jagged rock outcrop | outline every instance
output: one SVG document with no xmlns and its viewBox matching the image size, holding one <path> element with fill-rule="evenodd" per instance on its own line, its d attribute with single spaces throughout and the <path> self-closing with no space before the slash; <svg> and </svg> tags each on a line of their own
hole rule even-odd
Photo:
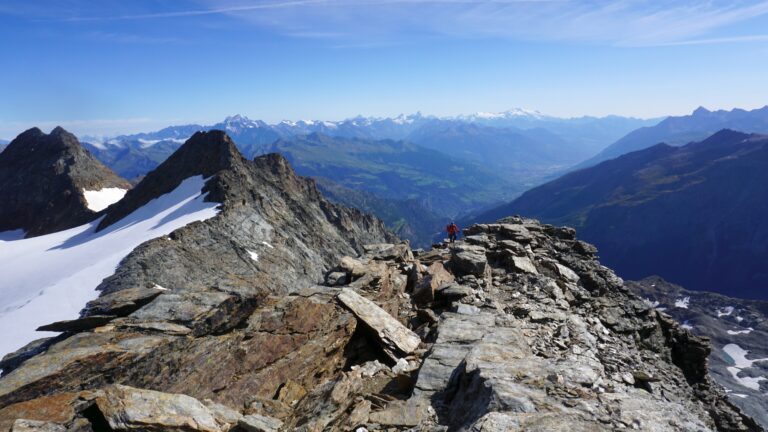
<svg viewBox="0 0 768 432">
<path fill-rule="evenodd" d="M 104 225 L 176 186 L 186 176 L 202 175 L 210 177 L 206 185 L 209 199 L 221 202 L 221 212 L 213 219 L 188 225 L 170 235 L 144 243 L 125 258 L 114 275 L 97 287 L 103 294 L 84 308 L 79 321 L 55 324 L 57 329 L 70 331 L 58 338 L 35 343 L 9 356 L 1 364 L 5 375 L 0 381 L 0 407 L 63 392 L 76 392 L 113 383 L 210 399 L 238 406 L 257 396 L 269 400 L 287 378 L 299 383 L 333 374 L 346 363 L 341 350 L 354 333 L 357 321 L 339 305 L 288 294 L 322 281 L 325 273 L 344 255 L 359 255 L 363 245 L 393 240 L 380 220 L 327 202 L 311 181 L 295 175 L 283 157 L 269 154 L 250 162 L 242 157 L 225 134 L 216 131 L 194 135 L 174 156 L 144 180 L 121 203 L 107 210 Z"/>
<path fill-rule="evenodd" d="M 669 315 L 695 335 L 709 338 L 711 347 L 707 366 L 712 377 L 718 384 L 724 387 L 730 400 L 764 427 L 768 427 L 768 358 L 768 302 L 735 298 L 709 292 L 687 290 L 679 286 L 668 282 L 657 276 L 637 281 L 626 282 L 631 291 L 645 300 L 659 311 Z"/>
<path fill-rule="evenodd" d="M 328 286 L 299 281 L 290 289 L 261 292 L 253 306 L 227 309 L 230 324 L 222 326 L 215 311 L 235 293 L 222 288 L 207 293 L 190 282 L 160 295 L 131 314 L 92 330 L 73 334 L 26 361 L 0 380 L 0 427 L 19 419 L 53 422 L 70 430 L 105 416 L 104 394 L 152 390 L 165 393 L 156 397 L 175 402 L 181 393 L 199 401 L 188 403 L 216 419 L 216 430 L 229 430 L 236 423 L 241 430 L 317 431 L 324 430 L 438 430 L 463 431 L 542 430 L 585 431 L 631 429 L 662 431 L 758 431 L 760 427 L 734 407 L 706 373 L 708 340 L 696 337 L 628 291 L 621 280 L 596 260 L 594 248 L 576 239 L 573 230 L 543 225 L 531 220 L 509 218 L 498 223 L 469 227 L 465 242 L 413 255 L 406 245 L 377 244 L 361 249 L 362 255 L 338 257 L 326 270 Z M 435 278 L 445 278 L 444 271 L 452 276 L 434 289 L 433 299 L 412 300 L 411 294 Z M 392 335 L 409 341 L 417 334 L 418 340 L 404 349 L 393 349 Z M 159 324 L 163 323 L 190 329 L 186 334 L 170 331 Z M 146 267 L 168 267 L 168 262 L 144 261 Z M 38 416 L 31 408 L 46 405 L 48 414 Z M 193 294 L 195 308 L 181 305 Z M 246 297 L 246 285 L 240 285 L 236 296 Z M 163 427 L 157 422 L 144 426 L 149 430 Z M 199 425 L 182 430 L 204 430 Z"/>
<path fill-rule="evenodd" d="M 112 172 L 82 147 L 75 136 L 58 126 L 48 135 L 35 128 L 26 131 L 13 140 L 0 155 L 0 232 L 21 229 L 29 236 L 45 234 L 77 226 L 95 219 L 99 214 L 86 198 L 85 191 L 100 191 L 107 188 L 130 189 L 130 184 Z"/>
</svg>

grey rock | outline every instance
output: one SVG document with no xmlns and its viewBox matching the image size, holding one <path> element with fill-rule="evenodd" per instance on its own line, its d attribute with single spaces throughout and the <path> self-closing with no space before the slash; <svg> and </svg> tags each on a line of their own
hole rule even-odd
<svg viewBox="0 0 768 432">
<path fill-rule="evenodd" d="M 330 272 L 326 277 L 326 284 L 330 286 L 343 285 L 347 285 L 347 274 L 343 272 Z"/>
<path fill-rule="evenodd" d="M 473 275 L 479 277 L 485 276 L 488 270 L 487 258 L 483 247 L 477 246 L 462 245 L 455 248 L 450 262 L 455 274 L 462 275 Z"/>
<path fill-rule="evenodd" d="M 458 300 L 465 297 L 472 295 L 472 289 L 464 285 L 453 283 L 452 284 L 446 285 L 440 287 L 436 290 L 435 295 L 436 299 L 444 301 L 449 301 Z"/>
<path fill-rule="evenodd" d="M 283 422 L 274 418 L 257 414 L 251 414 L 240 419 L 238 425 L 247 432 L 277 432 L 283 426 Z"/>
<path fill-rule="evenodd" d="M 17 419 L 10 430 L 10 432 L 64 432 L 68 429 L 65 426 L 51 422 L 33 420 Z"/>
<path fill-rule="evenodd" d="M 393 359 L 397 359 L 401 354 L 409 354 L 414 352 L 421 342 L 419 337 L 376 304 L 349 289 L 343 288 L 338 296 L 339 301 L 352 311 L 356 317 L 374 331 L 383 348 Z"/>
<path fill-rule="evenodd" d="M 171 394 L 119 385 L 106 389 L 103 395 L 96 398 L 96 405 L 113 430 L 134 430 L 139 429 L 149 431 L 192 431 L 215 432 L 222 430 L 210 410 L 199 401 L 189 396 L 178 394 Z"/>
<path fill-rule="evenodd" d="M 521 272 L 525 272 L 533 274 L 538 274 L 538 271 L 536 267 L 530 259 L 526 257 L 511 256 L 512 265 L 514 269 Z"/>
<path fill-rule="evenodd" d="M 406 401 L 394 401 L 389 404 L 382 410 L 369 413 L 369 422 L 378 424 L 387 427 L 413 427 L 417 426 L 421 423 L 426 407 L 426 403 L 414 399 Z"/>
<path fill-rule="evenodd" d="M 79 319 L 62 321 L 57 322 L 41 326 L 36 330 L 40 331 L 63 332 L 78 332 L 88 330 L 105 325 L 117 317 L 115 316 L 91 315 Z"/>
</svg>

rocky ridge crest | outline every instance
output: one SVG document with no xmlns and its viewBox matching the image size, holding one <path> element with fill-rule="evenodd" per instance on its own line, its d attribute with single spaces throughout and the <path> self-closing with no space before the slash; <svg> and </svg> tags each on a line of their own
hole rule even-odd
<svg viewBox="0 0 768 432">
<path fill-rule="evenodd" d="M 664 431 L 750 431 L 762 429 L 731 404 L 706 373 L 707 340 L 693 335 L 631 293 L 613 272 L 599 264 L 594 247 L 576 239 L 574 231 L 515 217 L 469 228 L 465 241 L 427 251 L 412 251 L 407 244 L 377 243 L 364 245 L 358 254 L 336 257 L 319 284 L 293 276 L 293 286 L 281 287 L 280 280 L 295 261 L 284 260 L 269 267 L 270 275 L 249 274 L 232 284 L 232 273 L 209 268 L 212 275 L 200 286 L 196 274 L 181 280 L 177 263 L 196 256 L 177 254 L 205 238 L 212 257 L 222 253 L 223 220 L 242 220 L 241 206 L 232 206 L 217 219 L 186 228 L 133 254 L 102 287 L 106 293 L 84 311 L 84 316 L 121 314 L 92 328 L 73 331 L 42 353 L 17 366 L 0 381 L 0 419 L 15 432 L 35 421 L 39 430 L 120 430 L 251 431 L 324 430 L 395 431 L 412 430 L 489 431 L 513 430 L 590 431 L 629 429 Z M 170 290 L 137 289 L 139 267 Z M 274 155 L 262 161 L 272 174 L 288 168 Z M 225 248 L 235 248 L 259 231 L 246 231 L 244 237 L 232 238 Z M 270 237 L 276 249 L 292 249 L 286 238 L 281 244 Z"/>
<path fill-rule="evenodd" d="M 74 227 L 94 220 L 101 213 L 90 210 L 83 191 L 110 188 L 130 189 L 130 184 L 101 163 L 82 147 L 75 136 L 58 126 L 49 134 L 45 134 L 38 128 L 29 129 L 12 141 L 0 154 L 0 232 L 21 229 L 31 236 L 46 234 Z"/>
</svg>

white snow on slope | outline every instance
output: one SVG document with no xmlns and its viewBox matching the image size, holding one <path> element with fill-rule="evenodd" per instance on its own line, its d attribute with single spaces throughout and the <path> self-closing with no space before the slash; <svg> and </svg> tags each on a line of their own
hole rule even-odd
<svg viewBox="0 0 768 432">
<path fill-rule="evenodd" d="M 84 190 L 83 193 L 87 203 L 87 207 L 91 210 L 97 212 L 106 208 L 110 205 L 122 199 L 127 191 L 126 189 L 118 188 L 103 188 L 97 191 Z"/>
<path fill-rule="evenodd" d="M 204 202 L 200 192 L 204 185 L 202 175 L 185 180 L 173 191 L 150 202 L 101 232 L 94 232 L 100 220 L 68 230 L 22 240 L 0 242 L 0 328 L 3 332 L 0 342 L 0 357 L 21 347 L 33 340 L 56 334 L 49 332 L 35 332 L 36 327 L 57 321 L 75 319 L 87 302 L 97 297 L 95 289 L 103 279 L 113 274 L 120 261 L 141 243 L 167 234 L 194 221 L 209 219 L 218 213 L 216 202 Z"/>
<path fill-rule="evenodd" d="M 734 360 L 734 366 L 727 367 L 727 369 L 731 374 L 735 380 L 745 387 L 755 390 L 759 390 L 760 386 L 759 382 L 767 379 L 761 376 L 757 377 L 739 377 L 738 375 L 743 369 L 750 368 L 753 363 L 768 361 L 768 358 L 756 359 L 750 360 L 745 357 L 750 352 L 743 349 L 737 344 L 729 344 L 723 347 L 723 351 Z"/>
<path fill-rule="evenodd" d="M 732 314 L 734 310 L 734 306 L 728 306 L 724 308 L 716 310 L 716 311 L 718 318 L 724 316 L 728 316 Z"/>
<path fill-rule="evenodd" d="M 749 334 L 754 330 L 754 329 L 750 327 L 744 330 L 736 330 L 738 331 L 731 330 L 727 330 L 727 333 L 730 335 Z"/>
<path fill-rule="evenodd" d="M 165 141 L 170 141 L 175 143 L 182 144 L 186 142 L 190 138 L 188 137 L 186 138 L 173 138 L 157 139 L 151 140 L 139 138 L 137 141 L 141 144 L 141 148 L 147 148 L 152 146 L 160 142 Z"/>
<path fill-rule="evenodd" d="M 674 306 L 677 308 L 683 308 L 687 309 L 689 305 L 690 301 L 690 297 L 686 295 L 686 297 L 679 299 L 675 300 Z"/>
<path fill-rule="evenodd" d="M 254 261 L 258 261 L 259 257 L 257 253 L 250 250 L 247 250 L 247 254 L 248 253 L 250 258 Z"/>
</svg>

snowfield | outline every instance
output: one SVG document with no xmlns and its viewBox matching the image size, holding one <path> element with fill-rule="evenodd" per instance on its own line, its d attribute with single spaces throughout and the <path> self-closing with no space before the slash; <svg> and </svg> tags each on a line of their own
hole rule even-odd
<svg viewBox="0 0 768 432">
<path fill-rule="evenodd" d="M 216 202 L 204 202 L 201 193 L 205 180 L 200 176 L 185 179 L 174 191 L 153 200 L 116 223 L 100 232 L 94 232 L 100 220 L 71 229 L 43 236 L 0 242 L 0 329 L 4 330 L 0 343 L 0 357 L 16 350 L 36 339 L 51 336 L 57 333 L 34 331 L 37 327 L 58 321 L 78 318 L 80 310 L 99 294 L 95 289 L 103 279 L 113 274 L 122 259 L 140 244 L 151 239 L 164 236 L 192 222 L 213 218 L 218 212 Z M 0 232 L 0 239 L 18 237 L 17 232 L 10 236 Z"/>
<path fill-rule="evenodd" d="M 87 207 L 92 211 L 97 212 L 107 208 L 109 205 L 113 204 L 122 199 L 127 191 L 126 189 L 118 188 L 102 188 L 101 190 L 93 191 L 84 190 L 83 193 L 87 203 Z"/>
<path fill-rule="evenodd" d="M 761 376 L 757 377 L 749 377 L 751 376 L 739 377 L 738 375 L 742 370 L 752 367 L 753 363 L 758 362 L 763 362 L 768 361 L 768 358 L 756 359 L 750 360 L 745 357 L 750 352 L 742 348 L 736 344 L 728 344 L 723 347 L 723 351 L 734 360 L 734 366 L 727 367 L 727 369 L 738 383 L 750 389 L 756 390 L 760 390 L 760 381 L 766 380 L 766 378 Z"/>
</svg>

